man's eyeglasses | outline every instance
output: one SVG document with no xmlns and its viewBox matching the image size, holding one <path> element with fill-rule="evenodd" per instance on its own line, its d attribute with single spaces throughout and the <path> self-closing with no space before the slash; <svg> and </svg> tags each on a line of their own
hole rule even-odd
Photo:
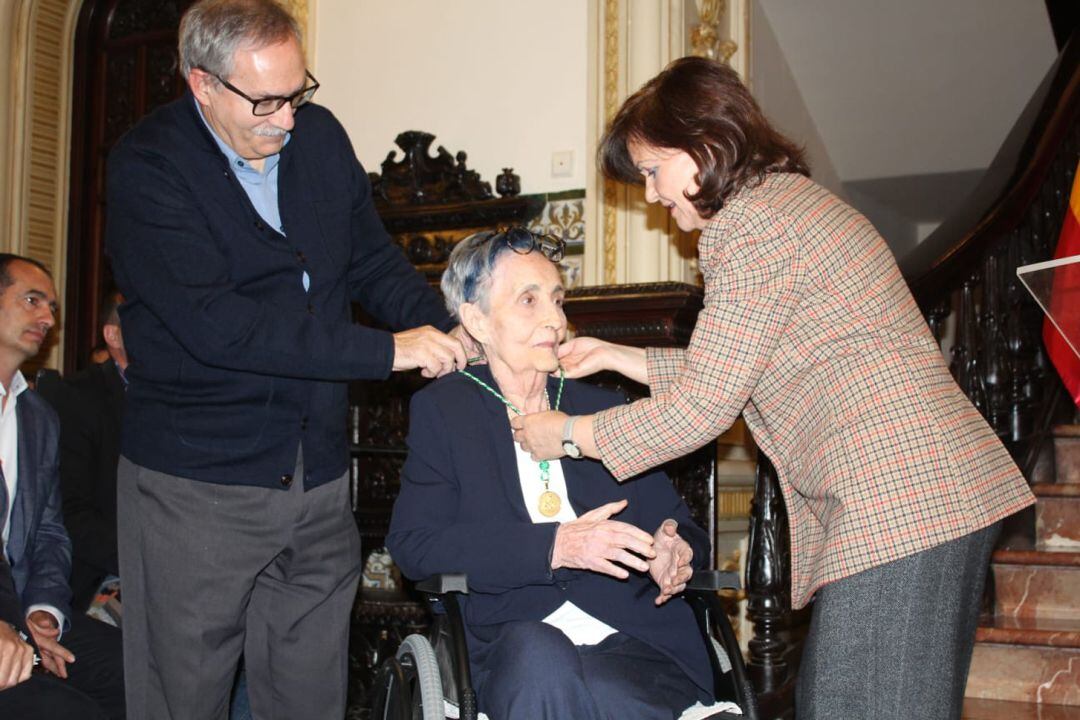
<svg viewBox="0 0 1080 720">
<path fill-rule="evenodd" d="M 312 97 L 320 86 L 319 82 L 309 72 L 305 71 L 305 75 L 313 84 L 303 88 L 291 96 L 273 96 L 256 99 L 249 96 L 218 75 L 209 73 L 221 83 L 224 87 L 251 103 L 253 114 L 260 117 L 272 115 L 278 111 L 287 103 L 295 110 L 310 101 Z"/>
<path fill-rule="evenodd" d="M 564 257 L 565 249 L 565 244 L 564 240 L 549 234 L 538 234 L 520 226 L 515 226 L 498 232 L 492 238 L 494 244 L 503 241 L 516 253 L 525 255 L 537 249 L 550 261 L 557 263 Z"/>
</svg>

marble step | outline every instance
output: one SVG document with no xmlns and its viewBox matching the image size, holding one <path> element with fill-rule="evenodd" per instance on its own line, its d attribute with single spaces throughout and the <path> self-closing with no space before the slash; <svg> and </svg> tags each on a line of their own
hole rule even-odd
<svg viewBox="0 0 1080 720">
<path fill-rule="evenodd" d="M 1068 550 L 1080 551 L 1080 483 L 1032 484 L 1031 489 L 1038 498 L 1035 510 L 1036 520 L 1036 539 L 1041 549 Z"/>
<path fill-rule="evenodd" d="M 1047 708 L 1065 705 L 1080 710 L 1080 620 L 1007 618 L 998 617 L 991 623 L 979 627 L 966 689 L 965 716 L 971 699 L 1040 704 Z M 1043 719 L 1059 715 L 1032 715 Z"/>
<path fill-rule="evenodd" d="M 1036 618 L 996 616 L 989 622 L 978 625 L 976 636 L 976 642 L 1003 644 L 1071 648 L 1080 649 L 1080 620 L 1053 618 Z"/>
<path fill-rule="evenodd" d="M 1029 702 L 1014 702 L 973 698 L 965 698 L 961 720 L 1080 720 L 1080 707 L 1061 705 L 1048 705 Z"/>
<path fill-rule="evenodd" d="M 995 582 L 996 615 L 1016 618 L 1047 617 L 1065 620 L 1080 620 L 1080 552 L 1002 549 L 993 552 L 991 568 Z"/>
<path fill-rule="evenodd" d="M 1063 425 L 1054 428 L 1054 451 L 1056 470 L 1056 482 L 1060 484 L 1080 484 L 1080 425 Z"/>
</svg>

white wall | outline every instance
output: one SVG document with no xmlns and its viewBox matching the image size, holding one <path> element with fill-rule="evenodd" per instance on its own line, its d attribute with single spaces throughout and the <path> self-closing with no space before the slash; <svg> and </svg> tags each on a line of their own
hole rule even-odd
<svg viewBox="0 0 1080 720">
<path fill-rule="evenodd" d="M 586 125 L 586 6 L 585 0 L 393 0 L 317 0 L 314 18 L 314 72 L 322 85 L 316 100 L 330 108 L 345 125 L 364 168 L 376 172 L 402 130 L 423 130 L 436 135 L 432 150 L 441 143 L 452 155 L 462 149 L 468 153 L 467 165 L 493 184 L 503 167 L 512 167 L 521 178 L 523 194 L 585 188 L 585 147 Z M 552 152 L 573 151 L 572 175 L 552 178 Z"/>
<path fill-rule="evenodd" d="M 816 0 L 810 3 L 787 0 L 754 0 L 765 14 L 842 182 L 864 179 L 962 171 L 987 167 L 1022 108 L 1057 55 L 1044 2 L 1029 0 L 908 0 L 897 2 L 857 0 Z"/>
<path fill-rule="evenodd" d="M 755 0 L 751 5 L 752 40 L 749 84 L 753 95 L 772 124 L 797 144 L 803 147 L 814 180 L 839 195 L 843 195 L 842 185 L 825 144 L 797 84 L 767 17 L 763 13 L 759 2 Z"/>
</svg>

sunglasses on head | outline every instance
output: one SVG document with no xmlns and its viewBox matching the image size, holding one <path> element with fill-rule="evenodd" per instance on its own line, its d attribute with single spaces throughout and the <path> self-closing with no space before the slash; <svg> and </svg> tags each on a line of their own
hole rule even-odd
<svg viewBox="0 0 1080 720">
<path fill-rule="evenodd" d="M 565 244 L 564 240 L 553 235 L 536 233 L 520 226 L 515 226 L 496 232 L 492 237 L 493 245 L 503 241 L 516 253 L 525 255 L 537 250 L 551 261 L 557 263 L 564 257 L 565 249 Z"/>
</svg>

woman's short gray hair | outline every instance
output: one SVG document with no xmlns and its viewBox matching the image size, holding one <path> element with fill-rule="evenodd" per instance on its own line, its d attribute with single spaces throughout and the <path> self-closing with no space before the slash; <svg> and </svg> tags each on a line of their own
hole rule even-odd
<svg viewBox="0 0 1080 720">
<path fill-rule="evenodd" d="M 179 30 L 179 53 L 181 70 L 185 79 L 195 67 L 220 78 L 226 78 L 231 74 L 236 50 L 243 48 L 260 48 L 283 41 L 291 36 L 301 43 L 301 33 L 296 21 L 287 10 L 274 0 L 200 0 L 183 15 Z"/>
<path fill-rule="evenodd" d="M 447 309 L 453 318 L 460 321 L 458 313 L 460 305 L 467 302 L 476 303 L 486 312 L 488 308 L 487 295 L 495 262 L 502 249 L 511 250 L 506 243 L 495 243 L 502 233 L 490 230 L 475 233 L 462 240 L 455 246 L 450 255 L 440 283 Z"/>
</svg>

